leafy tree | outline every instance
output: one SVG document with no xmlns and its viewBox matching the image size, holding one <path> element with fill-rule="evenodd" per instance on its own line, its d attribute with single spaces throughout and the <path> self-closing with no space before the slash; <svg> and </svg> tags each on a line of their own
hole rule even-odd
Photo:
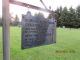
<svg viewBox="0 0 80 60">
<path fill-rule="evenodd" d="M 48 19 L 51 19 L 53 17 L 54 19 L 56 15 L 54 11 L 51 11 L 51 12 L 48 17 Z"/>
<path fill-rule="evenodd" d="M 19 19 L 17 15 L 16 16 L 13 22 L 14 27 L 15 26 L 19 25 Z"/>
</svg>

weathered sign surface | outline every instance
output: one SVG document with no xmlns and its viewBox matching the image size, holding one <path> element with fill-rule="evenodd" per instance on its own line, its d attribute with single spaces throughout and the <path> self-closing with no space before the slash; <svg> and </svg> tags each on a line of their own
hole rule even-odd
<svg viewBox="0 0 80 60">
<path fill-rule="evenodd" d="M 56 25 L 55 19 L 47 19 L 43 17 L 37 16 L 32 16 L 30 12 L 28 11 L 26 15 L 22 15 L 22 38 L 21 47 L 22 49 L 29 48 L 42 45 L 51 44 L 55 42 L 54 38 L 56 38 L 54 34 L 55 33 L 54 29 L 55 31 L 55 23 Z"/>
</svg>

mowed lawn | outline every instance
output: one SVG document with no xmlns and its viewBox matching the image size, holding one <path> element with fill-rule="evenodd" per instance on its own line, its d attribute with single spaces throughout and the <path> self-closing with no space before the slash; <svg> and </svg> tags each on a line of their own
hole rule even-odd
<svg viewBox="0 0 80 60">
<path fill-rule="evenodd" d="M 55 44 L 46 45 L 32 48 L 21 50 L 21 28 L 19 27 L 10 27 L 10 60 L 80 60 L 80 29 L 73 29 L 61 28 L 57 28 L 57 40 Z M 2 52 L 2 29 L 0 26 L 0 60 L 2 60 L 2 55 L 3 57 Z"/>
</svg>

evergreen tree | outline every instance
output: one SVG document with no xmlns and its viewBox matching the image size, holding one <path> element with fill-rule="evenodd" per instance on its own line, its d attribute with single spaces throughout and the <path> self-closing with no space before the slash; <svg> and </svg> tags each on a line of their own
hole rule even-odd
<svg viewBox="0 0 80 60">
<path fill-rule="evenodd" d="M 59 19 L 61 20 L 61 25 L 64 26 L 68 27 L 69 23 L 69 21 L 68 16 L 69 18 L 68 14 L 69 15 L 67 7 L 64 7 L 60 17 Z"/>
<path fill-rule="evenodd" d="M 76 26 L 79 27 L 80 27 L 80 7 L 79 5 L 76 9 Z"/>
<path fill-rule="evenodd" d="M 69 18 L 68 16 L 69 20 L 69 27 L 74 27 L 75 25 L 76 18 L 76 14 L 75 9 L 74 10 L 71 6 L 69 10 L 69 16 L 68 14 Z"/>
<path fill-rule="evenodd" d="M 55 14 L 56 12 L 55 17 L 57 21 L 57 26 L 62 26 L 61 19 L 60 19 L 62 12 L 62 7 L 58 8 L 55 12 Z"/>
<path fill-rule="evenodd" d="M 67 7 L 62 8 L 62 7 L 56 9 L 58 10 L 55 10 L 55 14 L 56 12 L 55 17 L 57 21 L 57 26 L 63 27 L 61 26 L 63 26 L 71 28 L 76 28 L 80 27 L 80 6 L 79 6 L 75 9 L 74 10 L 71 6 L 68 11 Z M 51 18 L 51 14 L 47 17 L 50 18 Z M 54 14 L 54 13 L 53 12 L 53 14 Z"/>
</svg>

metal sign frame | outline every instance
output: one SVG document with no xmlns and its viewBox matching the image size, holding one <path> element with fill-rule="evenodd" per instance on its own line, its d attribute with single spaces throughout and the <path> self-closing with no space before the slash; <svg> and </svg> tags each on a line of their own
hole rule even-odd
<svg viewBox="0 0 80 60">
<path fill-rule="evenodd" d="M 10 0 L 10 3 L 21 6 L 25 7 L 29 8 L 28 7 L 32 9 L 38 10 L 51 13 L 52 12 L 48 9 L 46 9 L 36 6 L 26 3 L 18 1 L 12 0 Z"/>
<path fill-rule="evenodd" d="M 10 60 L 10 47 L 9 43 L 10 39 L 10 32 L 9 23 L 10 25 L 9 21 L 10 23 L 9 19 L 10 15 L 9 17 L 9 5 L 10 3 L 14 4 L 25 7 L 29 7 L 33 9 L 40 10 L 42 11 L 51 13 L 51 11 L 47 9 L 43 9 L 43 8 L 32 5 L 25 3 L 13 0 L 2 0 L 2 12 L 3 26 L 3 60 Z"/>
</svg>

